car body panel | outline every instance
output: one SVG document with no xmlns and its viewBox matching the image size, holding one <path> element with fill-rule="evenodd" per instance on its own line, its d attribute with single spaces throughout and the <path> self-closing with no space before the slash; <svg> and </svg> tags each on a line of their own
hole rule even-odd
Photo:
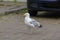
<svg viewBox="0 0 60 40">
<path fill-rule="evenodd" d="M 27 0 L 27 5 L 29 10 L 35 10 L 40 11 L 38 10 L 49 11 L 60 11 L 60 1 L 58 0 Z"/>
</svg>

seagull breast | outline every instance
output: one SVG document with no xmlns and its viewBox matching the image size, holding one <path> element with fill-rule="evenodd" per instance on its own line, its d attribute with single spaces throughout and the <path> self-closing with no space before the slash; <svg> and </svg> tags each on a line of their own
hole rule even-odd
<svg viewBox="0 0 60 40">
<path fill-rule="evenodd" d="M 30 14 L 29 13 L 25 13 L 25 24 L 32 27 L 39 27 L 40 29 L 41 25 L 41 24 L 35 20 L 31 18 L 30 19 Z"/>
</svg>

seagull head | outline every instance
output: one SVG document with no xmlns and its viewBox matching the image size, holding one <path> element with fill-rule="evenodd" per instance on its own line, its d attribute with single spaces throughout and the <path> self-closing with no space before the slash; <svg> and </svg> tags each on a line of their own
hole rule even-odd
<svg viewBox="0 0 60 40">
<path fill-rule="evenodd" d="M 24 16 L 26 17 L 30 17 L 30 14 L 29 13 L 25 13 Z"/>
</svg>

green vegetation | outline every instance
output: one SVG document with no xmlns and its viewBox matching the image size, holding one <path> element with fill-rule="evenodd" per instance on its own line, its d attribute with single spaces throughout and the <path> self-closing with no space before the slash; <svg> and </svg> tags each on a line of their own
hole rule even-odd
<svg viewBox="0 0 60 40">
<path fill-rule="evenodd" d="M 22 9 L 21 8 L 20 13 L 22 13 L 28 12 L 28 9 L 26 8 Z"/>
<path fill-rule="evenodd" d="M 4 16 L 4 14 L 0 14 L 0 17 Z"/>
<path fill-rule="evenodd" d="M 26 2 L 16 2 L 18 3 L 10 2 L 16 4 L 17 6 L 24 5 L 25 4 L 26 6 Z M 25 9 L 21 9 L 21 10 L 17 12 L 22 13 L 23 13 L 27 12 L 27 8 L 23 8 Z M 5 14 L 0 13 L 0 17 L 5 16 Z M 4 6 L 4 4 L 0 4 L 0 6 Z M 10 6 L 10 4 L 9 4 L 5 6 Z M 11 14 L 13 14 L 12 12 Z"/>
<path fill-rule="evenodd" d="M 23 13 L 28 12 L 27 9 L 28 8 L 23 8 L 25 9 L 22 9 L 18 12 Z M 7 15 L 1 13 L 0 16 L 0 17 L 5 16 Z M 13 13 L 12 12 L 12 14 L 13 14 Z"/>
</svg>

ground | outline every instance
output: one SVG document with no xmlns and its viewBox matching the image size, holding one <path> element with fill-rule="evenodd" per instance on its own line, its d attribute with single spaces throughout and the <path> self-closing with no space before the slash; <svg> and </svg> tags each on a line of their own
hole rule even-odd
<svg viewBox="0 0 60 40">
<path fill-rule="evenodd" d="M 54 19 L 50 18 L 44 18 L 32 17 L 33 18 L 40 22 L 43 26 L 44 27 L 37 29 L 33 34 L 29 34 L 31 33 L 27 31 L 27 27 L 24 23 L 24 17 L 21 13 L 19 14 L 12 14 L 1 17 L 0 18 L 0 40 L 60 40 L 60 19 L 56 19 L 52 18 Z"/>
<path fill-rule="evenodd" d="M 19 14 L 12 13 L 8 15 L 3 15 L 3 16 L 0 16 L 0 40 L 60 40 L 60 18 L 57 18 L 57 17 L 54 18 L 48 18 L 48 16 L 52 16 L 53 17 L 53 16 L 55 13 L 53 15 L 51 15 L 49 13 L 45 15 L 48 15 L 47 17 L 44 16 L 44 17 L 40 17 L 38 16 L 38 17 L 31 17 L 37 20 L 38 21 L 44 26 L 41 28 L 35 30 L 35 32 L 33 34 L 30 34 L 30 31 L 27 30 L 27 26 L 24 24 L 24 17 L 23 14 L 25 10 L 24 10 L 23 13 L 21 13 L 21 10 Z M 32 29 L 34 29 L 33 27 Z M 57 16 L 59 15 L 60 16 L 59 14 Z M 40 15 L 40 16 L 42 16 Z M 49 15 L 48 14 L 49 14 Z M 56 15 L 55 16 L 56 16 Z"/>
<path fill-rule="evenodd" d="M 20 2 L 16 3 L 12 2 L 0 2 L 0 14 L 6 14 L 4 13 L 15 8 L 22 6 L 26 5 L 26 2 Z M 24 7 L 22 7 L 22 8 L 23 8 Z"/>
</svg>

